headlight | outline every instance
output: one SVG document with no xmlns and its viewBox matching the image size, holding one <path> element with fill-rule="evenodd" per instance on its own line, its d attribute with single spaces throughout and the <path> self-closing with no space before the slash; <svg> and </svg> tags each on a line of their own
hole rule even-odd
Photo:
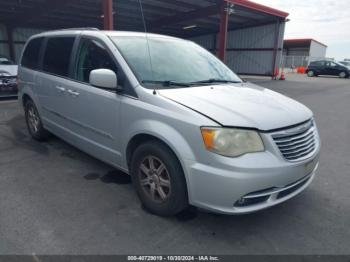
<svg viewBox="0 0 350 262">
<path fill-rule="evenodd" d="M 264 151 L 264 146 L 261 138 L 258 132 L 250 130 L 231 128 L 214 128 L 202 127 L 201 131 L 205 145 L 208 150 L 218 154 L 230 157 L 236 157 L 247 153 L 260 152 Z"/>
</svg>

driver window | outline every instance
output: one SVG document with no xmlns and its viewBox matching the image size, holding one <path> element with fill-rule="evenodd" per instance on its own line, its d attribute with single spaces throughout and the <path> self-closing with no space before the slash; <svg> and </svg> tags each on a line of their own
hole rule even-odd
<svg viewBox="0 0 350 262">
<path fill-rule="evenodd" d="M 117 67 L 110 55 L 107 51 L 105 47 L 99 42 L 95 40 L 82 38 L 80 41 L 77 53 L 77 57 L 76 62 L 74 73 L 74 79 L 82 82 L 89 83 L 89 78 L 91 70 L 100 69 L 109 69 L 117 73 Z"/>
</svg>

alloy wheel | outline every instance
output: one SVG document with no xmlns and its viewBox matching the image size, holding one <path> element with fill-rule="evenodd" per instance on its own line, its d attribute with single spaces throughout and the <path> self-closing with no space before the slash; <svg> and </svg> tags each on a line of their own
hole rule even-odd
<svg viewBox="0 0 350 262">
<path fill-rule="evenodd" d="M 37 110 L 32 106 L 31 105 L 28 109 L 28 121 L 29 127 L 33 134 L 37 133 L 40 127 L 40 119 Z"/>
<path fill-rule="evenodd" d="M 143 159 L 139 168 L 139 181 L 142 188 L 146 194 L 152 201 L 159 202 L 165 202 L 169 197 L 171 193 L 171 185 L 170 176 L 168 171 L 164 163 L 158 158 L 154 156 L 148 156 Z"/>
</svg>

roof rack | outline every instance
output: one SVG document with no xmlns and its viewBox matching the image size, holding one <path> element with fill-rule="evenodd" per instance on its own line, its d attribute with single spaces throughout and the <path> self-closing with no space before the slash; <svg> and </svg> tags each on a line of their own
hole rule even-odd
<svg viewBox="0 0 350 262">
<path fill-rule="evenodd" d="M 78 28 L 73 28 L 59 29 L 54 31 L 61 31 L 76 30 L 86 30 L 95 31 L 99 31 L 99 30 L 98 28 L 90 27 L 82 27 Z"/>
</svg>

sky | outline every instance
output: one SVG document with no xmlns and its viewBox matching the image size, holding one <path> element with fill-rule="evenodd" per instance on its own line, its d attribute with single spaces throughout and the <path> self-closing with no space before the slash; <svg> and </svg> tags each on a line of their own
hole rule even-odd
<svg viewBox="0 0 350 262">
<path fill-rule="evenodd" d="M 338 60 L 342 60 L 346 58 L 350 59 L 350 0 L 303 0 L 299 1 L 293 0 L 252 0 L 255 2 L 284 11 L 290 14 L 288 18 L 290 19 L 286 26 L 285 39 L 304 38 L 312 38 L 321 42 L 328 46 L 326 57 L 334 58 Z"/>
</svg>

